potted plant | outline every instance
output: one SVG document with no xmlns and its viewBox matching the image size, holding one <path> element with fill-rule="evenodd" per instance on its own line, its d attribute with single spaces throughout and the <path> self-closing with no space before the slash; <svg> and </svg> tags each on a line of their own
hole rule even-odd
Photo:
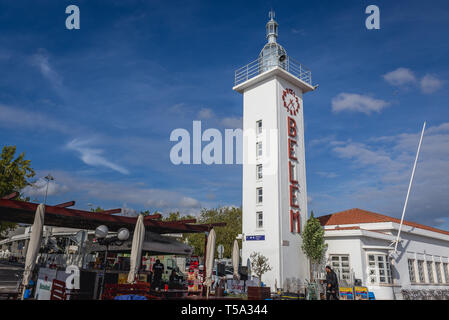
<svg viewBox="0 0 449 320">
<path fill-rule="evenodd" d="M 258 277 L 259 281 L 259 287 L 248 287 L 248 299 L 253 300 L 263 300 L 271 297 L 270 287 L 261 287 L 263 273 L 264 274 L 272 269 L 268 262 L 268 258 L 257 252 L 253 252 L 250 257 L 251 261 L 251 268 L 253 273 Z"/>
</svg>

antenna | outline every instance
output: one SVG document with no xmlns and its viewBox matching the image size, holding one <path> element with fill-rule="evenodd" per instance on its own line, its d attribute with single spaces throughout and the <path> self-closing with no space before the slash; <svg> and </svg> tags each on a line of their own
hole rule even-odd
<svg viewBox="0 0 449 320">
<path fill-rule="evenodd" d="M 419 155 L 422 142 L 425 129 L 426 125 L 426 121 L 424 123 L 420 139 L 416 156 L 414 164 L 410 181 L 407 193 L 406 199 L 404 205 L 400 224 L 396 241 L 395 242 L 395 246 L 394 253 L 396 254 L 400 236 L 401 231 L 404 219 L 406 209 L 412 184 L 414 177 L 416 167 Z"/>
<path fill-rule="evenodd" d="M 269 16 L 270 20 L 274 20 L 275 18 L 275 13 L 273 9 L 271 9 L 269 13 Z"/>
</svg>

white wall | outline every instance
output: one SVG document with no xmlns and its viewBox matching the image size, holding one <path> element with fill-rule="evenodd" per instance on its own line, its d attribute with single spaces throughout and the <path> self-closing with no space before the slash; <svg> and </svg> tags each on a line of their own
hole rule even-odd
<svg viewBox="0 0 449 320">
<path fill-rule="evenodd" d="M 328 248 L 326 255 L 327 260 L 330 255 L 349 255 L 350 267 L 353 269 L 355 278 L 362 279 L 362 284 L 375 293 L 377 299 L 402 299 L 401 289 L 449 289 L 449 279 L 445 279 L 443 270 L 441 270 L 443 284 L 433 283 L 411 283 L 410 280 L 408 266 L 408 258 L 415 259 L 415 278 L 419 279 L 418 272 L 417 259 L 424 259 L 424 269 L 426 282 L 429 282 L 427 274 L 426 261 L 441 262 L 441 267 L 443 267 L 443 263 L 449 263 L 449 236 L 447 241 L 423 236 L 407 232 L 401 233 L 401 237 L 404 241 L 398 247 L 399 256 L 397 260 L 392 260 L 393 283 L 388 285 L 382 284 L 372 284 L 368 282 L 367 254 L 388 254 L 391 250 L 384 249 L 391 244 L 391 240 L 370 237 L 362 235 L 360 231 L 350 231 L 346 230 L 334 231 L 327 230 L 325 237 Z M 389 230 L 391 239 L 395 239 L 396 230 Z M 435 282 L 437 277 L 434 263 L 433 273 Z M 435 237 L 440 238 L 442 234 L 435 234 Z M 418 233 L 422 230 L 410 230 Z"/>
<path fill-rule="evenodd" d="M 304 131 L 302 93 L 299 88 L 276 76 L 270 76 L 244 91 L 244 105 L 243 128 L 245 133 L 250 129 L 256 131 L 256 122 L 262 119 L 265 132 L 263 141 L 263 149 L 269 157 L 270 163 L 264 163 L 263 177 L 262 181 L 256 181 L 256 165 L 254 161 L 256 146 L 256 142 L 245 135 L 243 146 L 243 189 L 242 200 L 244 238 L 242 250 L 243 262 L 247 260 L 252 252 L 260 252 L 268 258 L 273 270 L 264 275 L 263 280 L 270 288 L 283 287 L 284 282 L 288 279 L 299 279 L 303 282 L 309 275 L 308 261 L 301 251 L 301 239 L 299 234 L 290 232 L 290 209 L 288 149 L 287 115 L 295 119 L 297 126 L 297 142 L 296 153 L 298 160 L 297 173 L 300 189 L 298 200 L 301 212 L 301 228 L 304 227 L 307 216 L 307 197 L 304 146 Z M 282 91 L 286 88 L 292 88 L 300 99 L 301 104 L 300 113 L 292 117 L 283 106 Z M 256 214 L 259 210 L 264 212 L 264 229 L 256 229 Z M 256 205 L 256 187 L 263 187 L 263 205 Z M 265 241 L 245 241 L 247 235 L 265 235 Z"/>
</svg>

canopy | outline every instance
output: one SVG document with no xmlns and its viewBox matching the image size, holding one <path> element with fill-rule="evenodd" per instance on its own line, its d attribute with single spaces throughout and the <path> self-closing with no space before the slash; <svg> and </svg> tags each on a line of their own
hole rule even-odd
<svg viewBox="0 0 449 320">
<path fill-rule="evenodd" d="M 33 225 L 32 226 L 30 239 L 26 255 L 25 267 L 24 272 L 22 284 L 27 285 L 31 278 L 33 270 L 35 266 L 37 257 L 41 244 L 43 228 L 44 224 L 45 208 L 45 204 L 39 204 L 36 211 Z"/>
<path fill-rule="evenodd" d="M 233 278 L 236 280 L 239 280 L 240 278 L 238 271 L 240 259 L 240 251 L 239 247 L 238 242 L 239 241 L 235 240 L 234 243 L 232 255 L 233 274 Z"/>
<path fill-rule="evenodd" d="M 205 279 L 204 283 L 207 288 L 207 295 L 212 282 L 212 271 L 214 263 L 215 250 L 216 234 L 214 229 L 212 229 L 209 234 L 207 242 L 206 251 L 205 267 L 206 269 Z"/>
<path fill-rule="evenodd" d="M 128 275 L 128 280 L 127 278 L 128 283 L 134 283 L 137 274 L 140 267 L 141 262 L 142 248 L 145 236 L 144 216 L 141 213 L 138 217 L 134 232 L 131 251 L 130 264 L 130 271 Z"/>
</svg>

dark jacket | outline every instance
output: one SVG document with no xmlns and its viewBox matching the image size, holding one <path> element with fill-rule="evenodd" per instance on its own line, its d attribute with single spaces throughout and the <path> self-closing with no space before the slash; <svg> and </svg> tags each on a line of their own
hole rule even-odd
<svg viewBox="0 0 449 320">
<path fill-rule="evenodd" d="M 338 289 L 338 279 L 336 274 L 332 269 L 330 272 L 326 274 L 326 286 L 328 291 L 337 291 Z M 329 289 L 328 284 L 330 284 L 330 288 Z"/>
<path fill-rule="evenodd" d="M 155 263 L 153 266 L 153 274 L 154 272 L 153 278 L 161 278 L 164 271 L 164 265 L 161 263 Z"/>
</svg>

